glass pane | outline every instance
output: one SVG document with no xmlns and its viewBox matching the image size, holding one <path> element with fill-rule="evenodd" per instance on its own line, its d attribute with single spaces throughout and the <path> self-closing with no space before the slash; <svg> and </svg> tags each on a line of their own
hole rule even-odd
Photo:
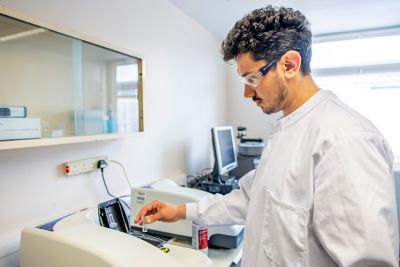
<svg viewBox="0 0 400 267">
<path fill-rule="evenodd" d="M 313 54 L 312 65 L 312 69 L 327 68 L 333 68 L 370 65 L 383 64 L 391 64 L 400 62 L 400 53 L 392 52 L 397 50 L 400 45 L 400 35 L 395 35 L 391 36 L 383 36 L 367 38 L 326 42 L 316 43 L 312 45 Z"/>
<path fill-rule="evenodd" d="M 0 14 L 0 100 L 0 105 L 27 106 L 28 117 L 37 117 L 41 119 L 43 137 L 75 136 L 139 131 L 139 95 L 140 59 L 90 43 L 23 22 Z"/>
<path fill-rule="evenodd" d="M 82 42 L 82 67 L 83 74 L 82 79 L 83 93 L 81 97 L 81 102 L 76 102 L 74 110 L 77 115 L 77 122 L 81 121 L 83 123 L 77 123 L 76 133 L 80 135 L 85 134 L 94 134 L 124 132 L 136 132 L 140 129 L 132 125 L 138 125 L 138 81 L 138 68 L 137 59 L 111 50 L 88 43 Z M 80 90 L 79 86 L 75 86 L 75 95 L 79 95 Z M 122 74 L 121 67 L 125 68 Z M 125 114 L 125 116 L 120 116 L 120 114 Z"/>
<path fill-rule="evenodd" d="M 71 38 L 6 17 L 0 15 L 0 82 L 1 88 L 0 93 L 1 105 L 23 106 L 27 107 L 28 117 L 39 117 L 43 126 L 58 128 L 64 128 L 66 134 L 71 134 L 73 131 L 70 121 L 69 111 L 72 105 L 72 96 L 70 92 L 72 85 L 72 73 Z"/>
</svg>

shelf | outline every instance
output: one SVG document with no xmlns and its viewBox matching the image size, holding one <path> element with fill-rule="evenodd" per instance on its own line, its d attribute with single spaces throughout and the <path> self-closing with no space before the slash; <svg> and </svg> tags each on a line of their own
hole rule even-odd
<svg viewBox="0 0 400 267">
<path fill-rule="evenodd" d="M 130 138 L 143 136 L 144 135 L 143 131 L 138 133 L 120 133 L 99 135 L 81 136 L 72 136 L 53 138 L 46 138 L 36 139 L 22 140 L 0 141 L 0 150 L 17 149 L 21 148 L 38 147 L 57 145 L 68 144 L 91 142 L 99 141 L 110 140 L 125 138 Z"/>
</svg>

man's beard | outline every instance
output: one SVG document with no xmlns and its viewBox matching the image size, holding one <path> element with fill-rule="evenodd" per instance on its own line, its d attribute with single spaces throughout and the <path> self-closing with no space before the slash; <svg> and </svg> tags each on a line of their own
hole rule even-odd
<svg viewBox="0 0 400 267">
<path fill-rule="evenodd" d="M 288 93 L 287 87 L 279 76 L 276 76 L 275 80 L 276 92 L 277 93 L 276 97 L 272 100 L 270 105 L 269 106 L 262 109 L 264 113 L 269 114 L 267 115 L 281 111 L 283 109 L 283 105 L 287 97 Z"/>
</svg>

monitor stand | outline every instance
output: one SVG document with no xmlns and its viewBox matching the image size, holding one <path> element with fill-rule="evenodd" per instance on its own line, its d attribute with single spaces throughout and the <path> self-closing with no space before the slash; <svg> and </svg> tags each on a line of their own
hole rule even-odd
<svg viewBox="0 0 400 267">
<path fill-rule="evenodd" d="M 212 182 L 206 180 L 200 183 L 200 189 L 211 193 L 218 193 L 223 194 L 223 195 L 228 193 L 235 189 L 239 189 L 238 180 L 236 177 L 231 177 L 226 180 L 226 181 L 221 183 L 218 181 L 213 180 Z"/>
<path fill-rule="evenodd" d="M 207 179 L 203 180 L 200 184 L 200 189 L 211 193 L 215 193 L 226 194 L 230 192 L 235 189 L 239 189 L 238 180 L 235 176 L 224 176 L 219 174 L 217 165 L 215 162 L 214 167 L 214 169 L 210 175 L 213 179 Z"/>
</svg>

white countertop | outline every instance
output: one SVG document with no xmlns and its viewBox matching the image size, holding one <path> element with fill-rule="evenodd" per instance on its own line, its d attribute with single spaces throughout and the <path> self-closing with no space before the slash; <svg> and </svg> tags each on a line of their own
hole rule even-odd
<svg viewBox="0 0 400 267">
<path fill-rule="evenodd" d="M 229 267 L 233 265 L 234 266 L 241 260 L 242 254 L 242 243 L 241 243 L 238 248 L 233 249 L 213 248 L 208 248 L 208 256 L 214 264 L 215 267 Z M 172 244 L 187 247 L 192 247 L 191 243 L 188 242 L 188 240 L 174 238 L 169 241 L 168 240 L 168 244 Z"/>
</svg>

